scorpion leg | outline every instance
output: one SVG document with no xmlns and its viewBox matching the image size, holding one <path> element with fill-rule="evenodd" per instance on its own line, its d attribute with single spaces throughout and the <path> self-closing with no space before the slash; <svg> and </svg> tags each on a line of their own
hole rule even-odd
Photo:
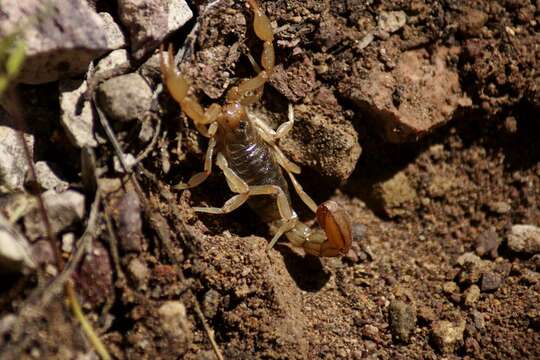
<svg viewBox="0 0 540 360">
<path fill-rule="evenodd" d="M 233 211 L 246 202 L 250 196 L 263 195 L 276 195 L 278 210 L 283 222 L 276 232 L 274 236 L 267 246 L 267 250 L 271 249 L 282 235 L 296 226 L 298 222 L 297 216 L 292 209 L 286 194 L 280 187 L 273 185 L 262 185 L 250 186 L 237 175 L 228 165 L 227 161 L 222 153 L 218 153 L 216 163 L 224 173 L 227 182 L 231 191 L 238 193 L 225 202 L 221 208 L 215 207 L 193 207 L 194 211 L 215 214 L 225 214 Z"/>
<path fill-rule="evenodd" d="M 197 173 L 190 178 L 187 183 L 180 183 L 174 186 L 174 188 L 179 190 L 183 190 L 195 187 L 199 185 L 206 180 L 211 173 L 212 169 L 212 160 L 216 145 L 216 141 L 214 137 L 217 130 L 217 123 L 212 123 L 209 129 L 210 138 L 204 160 L 204 171 Z"/>
<path fill-rule="evenodd" d="M 246 95 L 240 100 L 241 104 L 245 106 L 249 106 L 258 102 L 261 98 L 263 94 L 264 87 L 262 86 L 255 90 L 253 95 Z M 248 48 L 248 53 L 246 54 L 253 68 L 257 74 L 260 74 L 262 71 L 261 67 L 259 66 L 251 54 Z"/>
<path fill-rule="evenodd" d="M 257 117 L 253 117 L 254 122 L 260 131 L 261 135 L 265 141 L 269 143 L 273 143 L 277 140 L 287 135 L 294 126 L 294 112 L 292 104 L 289 104 L 288 109 L 288 120 L 280 125 L 277 130 L 273 130 L 267 123 Z"/>
<path fill-rule="evenodd" d="M 250 186 L 244 181 L 229 167 L 225 158 L 221 153 L 218 153 L 216 162 L 223 172 L 231 190 L 237 194 L 227 200 L 222 208 L 212 207 L 193 207 L 194 211 L 215 214 L 223 214 L 231 212 L 241 206 L 250 196 L 263 195 L 276 195 L 277 199 L 277 204 L 280 215 L 283 219 L 289 220 L 296 216 L 290 206 L 287 196 L 281 188 L 275 185 L 262 185 Z"/>
<path fill-rule="evenodd" d="M 297 180 L 291 171 L 286 168 L 285 167 L 286 172 L 287 172 L 295 190 L 304 203 L 314 212 L 316 213 L 318 208 L 315 202 L 303 189 L 303 188 Z"/>
<path fill-rule="evenodd" d="M 324 233 L 320 230 L 312 230 L 298 221 L 294 222 L 284 222 L 269 245 L 269 249 L 285 231 L 289 239 L 292 243 L 304 248 L 307 253 L 318 256 L 336 256 L 346 254 L 351 246 L 352 239 L 350 219 L 347 213 L 340 205 L 333 201 L 328 201 L 318 206 L 312 198 L 305 192 L 293 173 L 300 173 L 300 168 L 286 157 L 275 143 L 275 139 L 285 136 L 294 123 L 293 107 L 289 103 L 289 120 L 274 131 L 265 122 L 255 117 L 254 121 L 263 139 L 271 145 L 277 160 L 280 165 L 287 173 L 297 193 L 302 200 L 311 210 L 317 214 L 317 219 Z"/>
<path fill-rule="evenodd" d="M 289 160 L 274 142 L 274 139 L 284 136 L 290 131 L 294 123 L 294 116 L 292 104 L 289 104 L 289 118 L 287 122 L 280 125 L 276 131 L 274 131 L 263 121 L 259 119 L 255 120 L 260 130 L 261 135 L 265 140 L 271 144 L 273 151 L 276 156 L 276 159 L 280 165 L 287 173 L 297 193 L 302 200 L 313 212 L 317 212 L 317 206 L 313 199 L 304 191 L 302 187 L 293 174 L 299 174 L 300 170 L 299 166 Z"/>
<path fill-rule="evenodd" d="M 264 45 L 263 52 L 261 58 L 261 65 L 266 71 L 271 72 L 274 66 L 275 60 L 274 48 L 272 43 L 273 41 L 273 31 L 270 20 L 263 12 L 260 8 L 256 0 L 247 0 L 247 1 L 251 7 L 254 14 L 254 20 L 253 25 L 255 33 L 259 39 L 264 40 Z"/>
<path fill-rule="evenodd" d="M 260 135 L 272 148 L 277 159 L 281 166 L 292 173 L 299 174 L 301 171 L 300 167 L 288 159 L 275 143 L 275 140 L 284 137 L 292 128 L 294 124 L 294 119 L 293 108 L 291 104 L 289 105 L 288 121 L 280 125 L 275 131 L 262 120 L 252 115 L 252 117 Z"/>
</svg>

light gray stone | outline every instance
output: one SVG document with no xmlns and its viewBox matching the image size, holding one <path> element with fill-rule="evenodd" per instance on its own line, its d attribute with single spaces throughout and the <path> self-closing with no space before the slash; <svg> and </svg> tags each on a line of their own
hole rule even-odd
<svg viewBox="0 0 540 360">
<path fill-rule="evenodd" d="M 18 79 L 21 83 L 36 84 L 49 82 L 85 73 L 90 62 L 97 57 L 106 52 L 109 48 L 105 34 L 105 25 L 103 20 L 88 4 L 86 0 L 51 0 L 47 1 L 35 0 L 2 0 L 2 21 L 0 21 L 0 38 L 13 33 L 23 24 L 22 32 L 26 46 L 26 59 Z"/>
<path fill-rule="evenodd" d="M 127 71 L 131 66 L 127 50 L 123 49 L 119 49 L 111 52 L 105 57 L 99 61 L 95 68 L 94 76 L 98 78 L 104 74 L 109 72 L 116 71 L 120 72 Z"/>
<path fill-rule="evenodd" d="M 18 272 L 25 268 L 35 268 L 35 263 L 31 256 L 30 246 L 25 238 L 0 214 L 0 273 L 13 272 Z"/>
<path fill-rule="evenodd" d="M 52 229 L 55 234 L 63 230 L 83 218 L 85 207 L 84 196 L 76 191 L 70 190 L 60 193 L 56 193 L 53 189 L 41 194 L 48 214 Z M 29 239 L 33 240 L 46 236 L 46 230 L 42 220 L 41 213 L 37 205 L 25 215 L 24 222 L 26 233 Z"/>
<path fill-rule="evenodd" d="M 78 80 L 65 80 L 60 82 L 59 86 L 61 115 L 60 121 L 69 139 L 73 145 L 81 148 L 87 146 L 95 148 L 98 144 L 94 135 L 94 114 L 90 102 L 83 99 L 83 96 L 87 89 L 87 85 L 86 81 Z"/>
<path fill-rule="evenodd" d="M 15 130 L 10 127 L 0 125 L 0 194 L 23 189 L 25 177 L 29 168 L 28 163 L 28 159 L 26 159 L 24 148 L 21 143 L 19 136 Z M 26 134 L 25 138 L 31 152 L 32 151 L 34 142 L 34 136 Z"/>
<path fill-rule="evenodd" d="M 129 276 L 135 283 L 138 289 L 141 290 L 145 290 L 150 276 L 150 271 L 147 266 L 144 262 L 137 258 L 133 258 L 129 263 L 127 268 Z"/>
<path fill-rule="evenodd" d="M 127 122 L 143 118 L 144 114 L 150 109 L 152 98 L 152 90 L 144 79 L 137 73 L 122 75 L 108 80 L 101 84 L 98 89 L 98 101 L 100 107 L 110 119 L 123 122 Z"/>
<path fill-rule="evenodd" d="M 36 172 L 37 179 L 41 187 L 47 190 L 53 189 L 59 192 L 66 191 L 69 185 L 67 181 L 61 180 L 51 168 L 47 162 L 43 161 L 39 161 L 34 164 Z"/>
<path fill-rule="evenodd" d="M 379 14 L 378 19 L 378 30 L 384 32 L 389 33 L 393 33 L 397 31 L 405 25 L 407 18 L 405 12 L 401 11 L 392 11 L 388 12 L 384 11 Z"/>
<path fill-rule="evenodd" d="M 513 225 L 508 236 L 508 245 L 511 250 L 515 252 L 530 254 L 534 255 L 535 254 L 540 253 L 540 228 L 536 226 L 532 225 Z"/>
<path fill-rule="evenodd" d="M 126 39 L 119 25 L 115 22 L 113 18 L 109 13 L 105 12 L 100 12 L 99 15 L 103 21 L 104 25 L 104 32 L 106 40 L 107 46 L 110 49 L 119 49 L 125 47 L 127 44 Z"/>
<path fill-rule="evenodd" d="M 132 154 L 128 153 L 129 154 L 124 154 L 124 161 L 125 161 L 128 168 L 131 168 L 136 161 L 135 157 Z M 113 160 L 114 166 L 114 170 L 119 173 L 124 173 L 124 170 L 121 163 L 119 159 L 116 155 Z"/>
<path fill-rule="evenodd" d="M 456 323 L 444 320 L 442 321 L 437 321 L 432 324 L 432 330 L 431 334 L 435 344 L 442 353 L 453 353 L 457 348 L 457 347 L 463 343 L 463 337 L 466 323 L 463 319 Z"/>
</svg>

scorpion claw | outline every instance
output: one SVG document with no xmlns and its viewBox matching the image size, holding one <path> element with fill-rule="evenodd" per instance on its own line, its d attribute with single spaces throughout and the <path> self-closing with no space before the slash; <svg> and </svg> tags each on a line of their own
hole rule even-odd
<svg viewBox="0 0 540 360">
<path fill-rule="evenodd" d="M 162 44 L 160 47 L 160 67 L 163 78 L 166 86 L 172 96 L 178 103 L 182 104 L 182 102 L 186 96 L 189 87 L 189 83 L 187 81 L 176 69 L 174 59 L 173 49 L 170 43 L 166 53 L 164 56 L 164 48 Z"/>
<path fill-rule="evenodd" d="M 321 244 L 319 256 L 332 256 L 345 255 L 351 247 L 352 241 L 352 230 L 350 217 L 346 211 L 335 201 L 329 200 L 318 206 L 316 214 L 318 222 L 325 232 L 327 237 L 327 241 Z"/>
</svg>

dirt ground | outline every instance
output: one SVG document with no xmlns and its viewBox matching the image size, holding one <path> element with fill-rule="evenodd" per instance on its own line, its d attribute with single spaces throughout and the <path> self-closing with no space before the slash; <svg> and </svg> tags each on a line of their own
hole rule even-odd
<svg viewBox="0 0 540 360">
<path fill-rule="evenodd" d="M 103 200 L 98 217 L 98 235 L 74 275 L 84 310 L 111 354 L 118 359 L 216 359 L 198 309 L 226 359 L 434 359 L 439 358 L 540 359 L 540 249 L 514 248 L 508 241 L 517 224 L 540 226 L 540 7 L 540 2 L 520 0 L 492 1 L 350 1 L 290 1 L 259 1 L 275 27 L 276 68 L 260 103 L 251 110 L 275 125 L 284 121 L 288 102 L 294 104 L 297 120 L 291 134 L 279 143 L 286 155 L 303 167 L 299 180 L 318 203 L 332 198 L 344 206 L 352 218 L 354 241 L 350 254 L 341 258 L 316 258 L 282 241 L 268 253 L 265 248 L 271 234 L 268 227 L 247 206 L 224 216 L 195 214 L 193 205 L 219 205 L 232 196 L 219 169 L 202 185 L 183 192 L 171 187 L 200 170 L 207 143 L 166 92 L 158 98 L 163 134 L 136 174 L 149 206 L 143 210 L 132 185 L 121 185 L 121 175 L 112 171 L 113 148 L 104 141 L 96 150 Z M 199 19 L 200 28 L 193 52 L 179 68 L 194 82 L 194 93 L 205 106 L 221 101 L 227 88 L 237 80 L 254 74 L 245 54 L 248 48 L 258 59 L 262 46 L 252 31 L 250 10 L 242 1 L 225 0 Z M 2 276 L 0 299 L 0 348 L 5 358 L 97 358 L 61 296 L 20 327 L 3 332 L 32 291 L 52 278 L 48 271 L 28 276 Z M 81 188 L 79 154 L 62 139 L 62 127 L 47 127 L 37 116 L 34 131 L 43 147 L 37 155 L 43 160 L 65 156 L 62 171 L 71 186 Z M 24 93 L 35 96 L 27 111 L 59 113 L 54 85 L 25 86 Z M 135 153 L 145 148 L 128 124 L 115 127 L 121 144 Z M 313 214 L 295 197 L 292 202 L 304 221 L 313 222 Z M 382 28 L 380 18 L 387 13 L 398 16 L 396 28 Z M 178 47 L 182 44 L 188 31 L 170 40 Z M 73 231 L 81 236 L 88 217 Z M 417 70 L 422 82 L 408 79 Z M 156 64 L 150 61 L 142 66 L 156 70 Z"/>
</svg>

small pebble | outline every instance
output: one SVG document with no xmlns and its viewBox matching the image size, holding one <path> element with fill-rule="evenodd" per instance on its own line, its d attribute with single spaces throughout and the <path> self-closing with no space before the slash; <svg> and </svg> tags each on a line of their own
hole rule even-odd
<svg viewBox="0 0 540 360">
<path fill-rule="evenodd" d="M 379 330 L 376 326 L 369 324 L 368 324 L 363 327 L 362 332 L 363 337 L 376 341 L 379 340 L 380 335 L 379 334 Z"/>
<path fill-rule="evenodd" d="M 205 293 L 203 301 L 203 312 L 205 316 L 210 319 L 214 318 L 216 315 L 220 304 L 221 296 L 216 290 L 210 289 Z"/>
<path fill-rule="evenodd" d="M 536 226 L 532 225 L 513 225 L 508 236 L 508 246 L 511 250 L 515 252 L 529 254 L 533 255 L 539 253 L 540 253 L 540 228 Z"/>
<path fill-rule="evenodd" d="M 492 272 L 485 272 L 482 276 L 481 285 L 481 289 L 483 292 L 496 290 L 500 287 L 503 281 L 502 276 L 496 273 Z"/>
<path fill-rule="evenodd" d="M 121 122 L 128 122 L 138 120 L 142 120 L 146 111 L 150 110 L 152 95 L 152 90 L 143 77 L 136 73 L 123 75 L 109 79 L 104 82 L 98 87 L 97 98 L 100 108 L 111 120 L 115 120 Z"/>
<path fill-rule="evenodd" d="M 488 19 L 488 15 L 482 11 L 471 8 L 465 8 L 462 13 L 459 17 L 458 24 L 458 31 L 462 34 L 466 36 L 475 36 L 480 33 L 480 29 L 484 26 Z"/>
<path fill-rule="evenodd" d="M 485 261 L 476 255 L 470 252 L 461 255 L 457 260 L 458 265 L 459 264 L 462 269 L 459 274 L 458 279 L 459 284 L 473 284 L 479 282 L 485 269 L 488 265 L 489 261 Z"/>
<path fill-rule="evenodd" d="M 458 257 L 457 262 L 459 265 L 463 267 L 469 265 L 467 264 L 471 264 L 478 265 L 482 263 L 482 259 L 473 253 L 471 252 L 467 252 Z"/>
<path fill-rule="evenodd" d="M 119 214 L 118 219 L 118 232 L 120 240 L 120 247 L 125 252 L 141 252 L 143 249 L 143 240 L 142 229 L 141 208 L 140 199 L 134 190 L 128 189 L 120 201 L 118 205 Z"/>
<path fill-rule="evenodd" d="M 459 292 L 459 288 L 457 284 L 456 283 L 452 281 L 447 281 L 449 282 L 445 282 L 442 287 L 445 294 L 453 294 Z"/>
<path fill-rule="evenodd" d="M 489 230 L 485 231 L 478 236 L 475 241 L 475 252 L 481 257 L 485 256 L 494 259 L 497 257 L 497 251 L 501 241 L 500 239 L 494 231 Z"/>
<path fill-rule="evenodd" d="M 414 306 L 405 304 L 403 301 L 395 300 L 390 303 L 389 310 L 389 319 L 391 332 L 395 339 L 402 342 L 408 342 L 410 337 L 416 326 L 416 322 L 417 318 L 416 309 Z"/>
<path fill-rule="evenodd" d="M 474 310 L 473 313 L 473 317 L 474 325 L 478 331 L 484 331 L 485 329 L 485 323 L 484 314 L 478 311 Z"/>
<path fill-rule="evenodd" d="M 128 153 L 129 154 L 124 154 L 124 160 L 128 169 L 128 170 L 135 164 L 136 160 L 134 156 L 132 154 Z M 114 170 L 118 173 L 123 174 L 124 172 L 124 168 L 121 163 L 118 157 L 116 155 L 113 159 Z"/>
<path fill-rule="evenodd" d="M 24 236 L 6 219 L 5 219 L 0 212 L 0 274 L 11 272 L 18 272 L 26 268 L 35 268 L 35 259 L 33 259 L 31 247 Z"/>
<path fill-rule="evenodd" d="M 436 314 L 435 314 L 434 310 L 429 307 L 425 306 L 421 306 L 418 310 L 418 319 L 425 323 L 430 323 L 436 320 L 437 318 Z"/>
<path fill-rule="evenodd" d="M 67 233 L 62 236 L 62 251 L 67 253 L 71 253 L 73 249 L 73 245 L 75 240 L 75 237 L 73 233 Z"/>
<path fill-rule="evenodd" d="M 449 321 L 444 320 L 440 321 L 437 321 L 433 323 L 431 331 L 431 335 L 434 343 L 440 352 L 444 353 L 453 353 L 463 342 L 463 336 L 465 328 L 466 323 L 463 319 L 456 323 L 451 322 Z"/>
<path fill-rule="evenodd" d="M 110 255 L 107 248 L 99 241 L 94 240 L 92 243 L 90 251 L 86 253 L 81 263 L 74 276 L 78 292 L 87 304 L 94 306 L 100 306 L 113 296 L 114 291 L 113 268 Z"/>
<path fill-rule="evenodd" d="M 501 201 L 496 201 L 498 202 L 493 202 L 488 205 L 490 210 L 495 213 L 498 214 L 505 214 L 511 211 L 511 206 L 507 202 Z"/>
<path fill-rule="evenodd" d="M 45 270 L 48 274 L 52 276 L 56 276 L 58 274 L 58 270 L 57 269 L 54 265 L 50 264 L 47 264 L 45 268 Z"/>
<path fill-rule="evenodd" d="M 378 30 L 385 33 L 393 33 L 397 31 L 401 28 L 406 24 L 407 17 L 404 11 L 394 11 L 386 12 L 384 11 L 379 14 L 378 21 Z"/>
<path fill-rule="evenodd" d="M 179 301 L 168 301 L 159 307 L 157 312 L 159 316 L 160 324 L 164 332 L 172 343 L 170 345 L 185 346 L 189 343 L 191 335 L 189 323 L 187 316 L 186 309 L 183 303 Z M 175 356 L 176 359 L 181 357 Z"/>
<path fill-rule="evenodd" d="M 147 285 L 150 274 L 149 270 L 145 263 L 137 258 L 133 258 L 129 263 L 128 268 L 128 272 L 130 277 L 136 284 L 139 289 L 144 289 Z"/>
<path fill-rule="evenodd" d="M 478 300 L 480 296 L 480 288 L 476 285 L 471 285 L 464 293 L 464 297 L 463 301 L 466 306 L 471 306 L 475 304 Z"/>
<path fill-rule="evenodd" d="M 532 262 L 535 266 L 537 271 L 540 271 L 540 254 L 535 254 L 531 259 Z"/>
</svg>

